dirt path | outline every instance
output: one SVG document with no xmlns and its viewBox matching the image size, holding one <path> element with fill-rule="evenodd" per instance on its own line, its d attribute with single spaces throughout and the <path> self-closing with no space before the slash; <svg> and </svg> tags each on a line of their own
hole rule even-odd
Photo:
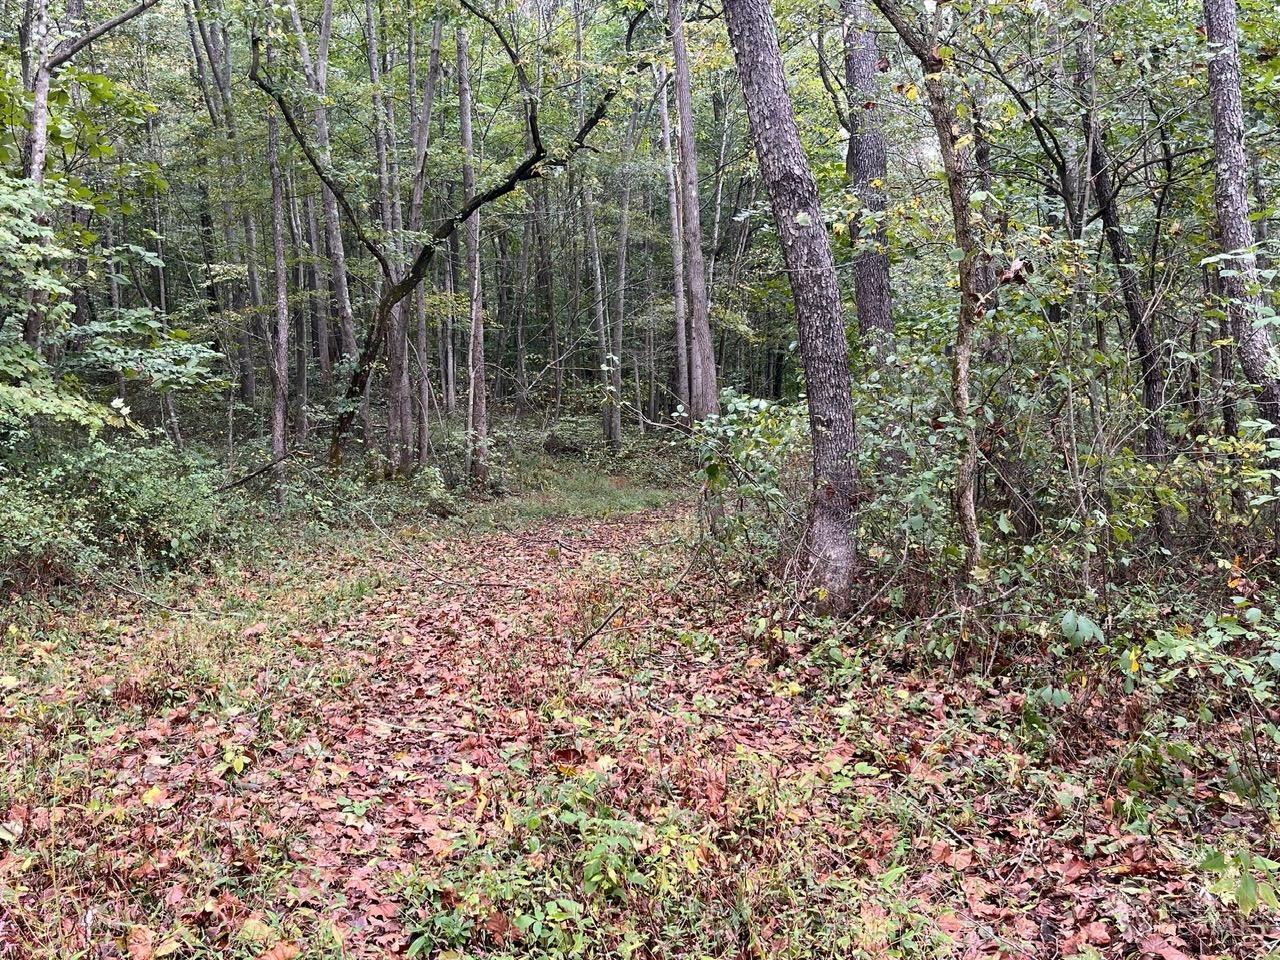
<svg viewBox="0 0 1280 960">
<path fill-rule="evenodd" d="M 1254 934 L 1211 911 L 1178 837 L 1146 838 L 1118 812 L 1112 760 L 1082 757 L 1068 775 L 1028 737 L 1022 693 L 983 679 L 905 672 L 825 627 L 780 621 L 749 592 L 729 592 L 712 566 L 690 564 L 688 514 L 666 509 L 602 520 L 555 519 L 522 528 L 444 536 L 410 527 L 329 546 L 287 544 L 255 568 L 209 579 L 162 609 L 128 597 L 85 609 L 12 644 L 23 654 L 0 665 L 0 958 L 327 960 L 416 956 L 1164 957 L 1238 953 Z M 1241 810 L 1229 810 L 1221 824 L 1253 829 Z"/>
<path fill-rule="evenodd" d="M 579 523 L 549 522 L 524 530 L 434 541 L 393 534 L 370 556 L 309 557 L 298 572 L 301 596 L 288 575 L 258 572 L 222 596 L 192 598 L 201 614 L 157 620 L 135 611 L 111 637 L 111 648 L 81 648 L 43 687 L 60 708 L 51 750 L 26 742 L 30 763 L 47 765 L 8 814 L 42 861 L 75 859 L 72 870 L 35 871 L 24 897 L 0 907 L 0 939 L 46 941 L 54 952 L 135 941 L 135 955 L 176 952 L 178 943 L 236 944 L 259 933 L 263 943 L 310 944 L 308 955 L 322 956 L 327 940 L 351 957 L 395 955 L 409 947 L 417 917 L 404 886 L 503 830 L 503 816 L 545 778 L 597 777 L 608 800 L 640 814 L 674 802 L 715 816 L 723 810 L 726 757 L 741 747 L 779 758 L 798 751 L 803 730 L 789 700 L 772 696 L 756 657 L 726 686 L 732 667 L 712 656 L 721 641 L 741 638 L 741 615 L 688 606 L 687 516 L 678 508 Z M 12 852 L 0 860 L 0 878 L 19 869 Z M 71 751 L 87 731 L 93 746 L 84 754 Z"/>
</svg>

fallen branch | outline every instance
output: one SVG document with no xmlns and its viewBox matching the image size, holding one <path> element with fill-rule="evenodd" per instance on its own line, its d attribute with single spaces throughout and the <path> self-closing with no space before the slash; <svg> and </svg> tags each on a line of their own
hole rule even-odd
<svg viewBox="0 0 1280 960">
<path fill-rule="evenodd" d="M 216 494 L 239 487 L 298 453 L 303 452 L 300 447 L 289 451 L 236 480 L 215 488 L 212 492 Z"/>
</svg>

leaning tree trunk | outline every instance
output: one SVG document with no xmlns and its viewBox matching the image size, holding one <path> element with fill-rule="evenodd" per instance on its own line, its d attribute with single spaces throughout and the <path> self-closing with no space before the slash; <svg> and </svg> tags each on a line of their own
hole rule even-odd
<svg viewBox="0 0 1280 960">
<path fill-rule="evenodd" d="M 482 301 L 480 220 L 478 211 L 471 214 L 465 224 L 465 241 L 469 280 L 470 310 L 470 337 L 468 353 L 468 420 L 466 456 L 469 476 L 473 481 L 484 482 L 488 476 L 487 406 L 485 368 L 484 318 Z M 456 32 L 457 52 L 457 79 L 459 94 L 459 121 L 463 160 L 463 179 L 464 203 L 470 203 L 475 196 L 474 149 L 472 126 L 472 103 L 466 31 L 459 28 Z"/>
<path fill-rule="evenodd" d="M 784 73 L 777 35 L 767 0 L 725 0 L 725 10 L 762 178 L 768 190 L 795 304 L 813 442 L 813 494 L 810 505 L 807 538 L 811 574 L 826 608 L 843 613 L 850 607 L 855 555 L 854 515 L 857 489 L 856 442 L 847 351 L 839 284 L 821 211 L 816 183 L 802 148 Z"/>
<path fill-rule="evenodd" d="M 876 43 L 864 0 L 842 0 L 844 59 L 850 140 L 846 156 L 846 175 L 853 188 L 863 212 L 870 217 L 871 223 L 859 222 L 858 250 L 853 267 L 859 330 L 864 339 L 872 343 L 892 333 L 890 276 L 886 232 L 883 220 L 887 171 L 886 144 L 878 104 Z"/>
<path fill-rule="evenodd" d="M 686 275 L 688 284 L 691 343 L 690 417 L 694 422 L 719 411 L 714 348 L 709 324 L 709 299 L 705 262 L 701 244 L 701 229 L 695 133 L 689 60 L 685 41 L 682 0 L 668 0 L 669 24 L 674 56 L 674 73 L 678 127 L 677 141 L 683 199 L 682 224 L 684 231 Z"/>
<path fill-rule="evenodd" d="M 971 222 L 971 192 L 965 154 L 961 145 L 960 116 L 950 103 L 943 79 L 944 66 L 934 39 L 923 37 L 896 0 L 874 0 L 875 4 L 923 68 L 927 106 L 934 126 L 952 214 L 955 243 L 960 253 L 957 276 L 960 298 L 951 370 L 953 412 L 962 435 L 955 476 L 955 496 L 957 517 L 965 550 L 960 579 L 965 586 L 981 562 L 982 544 L 976 514 L 976 478 L 978 451 L 976 432 L 971 411 L 970 371 L 973 333 L 982 310 L 977 263 L 977 245 Z"/>
<path fill-rule="evenodd" d="M 1118 274 L 1122 301 L 1137 354 L 1147 421 L 1144 435 L 1146 457 L 1157 467 L 1168 460 L 1168 442 L 1164 419 L 1165 379 L 1163 365 L 1151 322 L 1151 308 L 1142 294 L 1140 277 L 1134 265 L 1132 251 L 1120 219 L 1110 173 L 1111 163 L 1100 124 L 1090 115 L 1086 120 L 1086 139 L 1090 145 L 1090 170 L 1107 240 Z M 1170 545 L 1172 536 L 1172 520 L 1168 508 L 1157 504 L 1155 511 L 1157 532 L 1162 545 Z"/>
<path fill-rule="evenodd" d="M 1214 130 L 1215 206 L 1224 252 L 1230 257 L 1230 270 L 1220 272 L 1222 290 L 1227 306 L 1230 328 L 1244 374 L 1257 391 L 1262 418 L 1280 426 L 1280 360 L 1267 328 L 1257 325 L 1263 304 L 1251 223 L 1246 178 L 1246 160 L 1243 142 L 1244 120 L 1241 90 L 1235 0 L 1204 0 L 1206 33 L 1213 52 L 1209 65 L 1210 96 Z"/>
</svg>

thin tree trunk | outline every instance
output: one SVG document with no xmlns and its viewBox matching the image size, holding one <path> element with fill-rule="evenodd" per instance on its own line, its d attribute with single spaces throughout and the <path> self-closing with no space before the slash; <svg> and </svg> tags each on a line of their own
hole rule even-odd
<svg viewBox="0 0 1280 960">
<path fill-rule="evenodd" d="M 423 92 L 421 111 L 416 117 L 415 136 L 415 165 L 410 207 L 409 226 L 416 233 L 422 226 L 425 185 L 425 169 L 435 97 L 442 70 L 440 54 L 442 38 L 442 20 L 436 17 L 433 24 L 427 76 Z M 431 389 L 427 363 L 427 334 L 428 328 L 424 293 L 420 288 L 415 295 L 415 313 L 416 319 L 415 346 L 417 360 L 419 421 L 418 421 L 417 455 L 419 466 L 427 463 L 430 445 L 428 411 Z"/>
<path fill-rule="evenodd" d="M 286 451 L 286 413 L 288 396 L 289 327 L 288 284 L 285 253 L 285 210 L 283 186 L 279 161 L 279 131 L 276 111 L 269 106 L 267 113 L 268 143 L 268 162 L 272 196 L 272 222 L 273 260 L 275 287 L 275 327 L 271 340 L 270 363 L 269 369 L 273 396 L 271 437 L 272 455 L 277 462 L 275 469 L 279 508 L 284 508 L 284 459 Z"/>
<path fill-rule="evenodd" d="M 325 0 L 321 12 L 319 41 L 315 61 L 311 59 L 310 49 L 295 0 L 291 0 L 290 11 L 305 76 L 317 101 L 313 114 L 317 152 L 322 163 L 328 167 L 332 161 L 328 114 L 326 103 L 329 50 L 333 18 L 333 0 Z M 346 256 L 337 198 L 327 186 L 322 186 L 322 213 L 324 222 L 326 247 L 331 265 L 331 281 L 338 318 L 341 352 L 345 357 L 354 359 L 358 353 L 354 317 L 348 283 Z"/>
<path fill-rule="evenodd" d="M 467 471 L 472 481 L 484 483 L 488 477 L 487 399 L 486 394 L 484 336 L 480 250 L 480 221 L 478 210 L 465 223 L 465 241 L 469 280 L 471 328 L 468 355 L 468 388 Z M 459 28 L 456 32 L 460 130 L 463 158 L 463 178 L 464 202 L 469 202 L 475 197 L 475 175 L 473 166 L 474 146 L 472 127 L 472 106 L 466 31 Z"/>
<path fill-rule="evenodd" d="M 843 31 L 849 142 L 846 157 L 846 174 L 864 211 L 870 215 L 870 222 L 859 221 L 858 252 L 854 260 L 855 295 L 860 335 L 872 344 L 892 333 L 891 296 L 886 230 L 883 221 L 887 172 L 886 144 L 878 101 L 876 40 L 871 28 L 865 0 L 842 0 Z"/>
<path fill-rule="evenodd" d="M 309 353 L 316 316 L 315 298 L 307 292 L 304 302 L 297 306 L 294 351 L 294 369 L 295 429 L 299 443 L 306 443 L 309 433 L 309 420 L 307 406 L 309 402 Z M 285 184 L 288 200 L 290 237 L 294 252 L 296 284 L 299 294 L 314 289 L 314 278 L 308 264 L 315 264 L 305 248 L 301 211 L 296 192 L 296 181 L 286 173 Z"/>
<path fill-rule="evenodd" d="M 943 78 L 943 64 L 933 39 L 920 34 L 895 0 L 874 0 L 876 5 L 923 68 L 927 106 L 934 126 L 951 209 L 955 242 L 961 256 L 956 269 L 960 298 L 952 362 L 952 407 L 963 438 L 957 462 L 955 478 L 956 511 L 965 550 L 961 571 L 961 583 L 967 586 L 982 557 L 982 544 L 976 514 L 976 476 L 978 449 L 971 405 L 970 384 L 973 333 L 982 308 L 977 272 L 977 248 L 970 220 L 970 189 L 965 157 L 960 145 L 960 118 L 949 102 Z"/>
<path fill-rule="evenodd" d="M 671 129 L 667 99 L 667 75 L 664 66 L 659 73 L 659 115 L 667 185 L 668 210 L 673 268 L 673 295 L 675 354 L 675 395 L 677 404 L 687 416 L 690 401 L 689 390 L 688 339 L 686 319 L 684 256 L 680 193 L 671 140 Z"/>
<path fill-rule="evenodd" d="M 683 197 L 682 224 L 684 232 L 686 273 L 688 286 L 691 342 L 690 361 L 690 417 L 696 422 L 719 410 L 714 348 L 710 330 L 708 293 L 705 262 L 701 245 L 701 225 L 697 160 L 690 69 L 684 31 L 682 0 L 668 0 L 669 25 L 674 55 L 674 73 L 678 127 L 677 140 Z"/>
<path fill-rule="evenodd" d="M 638 98 L 634 103 L 624 142 L 620 172 L 621 186 L 619 201 L 619 221 L 617 247 L 617 281 L 616 302 L 612 324 L 609 365 L 610 375 L 609 392 L 610 398 L 609 413 L 610 421 L 605 435 L 615 452 L 621 449 L 622 435 L 622 421 L 621 416 L 623 332 L 626 298 L 632 172 L 630 168 L 637 123 L 639 117 L 640 103 Z"/>
<path fill-rule="evenodd" d="M 1165 378 L 1163 365 L 1151 322 L 1151 310 L 1142 293 L 1141 282 L 1119 213 L 1117 192 L 1111 178 L 1112 162 L 1106 146 L 1105 134 L 1093 109 L 1084 111 L 1084 134 L 1089 152 L 1089 176 L 1102 218 L 1104 231 L 1118 274 L 1121 297 L 1138 360 L 1146 419 L 1144 438 L 1145 453 L 1150 462 L 1159 466 L 1168 460 L 1168 444 L 1165 423 Z M 1093 84 L 1093 45 L 1091 35 L 1083 46 L 1078 85 L 1083 91 Z M 1168 508 L 1157 503 L 1154 510 L 1158 538 L 1164 546 L 1170 545 L 1172 537 L 1172 519 Z"/>
<path fill-rule="evenodd" d="M 321 382 L 326 391 L 332 389 L 332 371 L 330 309 L 330 300 L 321 287 L 319 271 L 319 261 L 321 254 L 319 229 L 313 196 L 308 193 L 303 201 L 311 263 L 308 273 L 310 283 L 312 300 L 315 306 L 313 337 Z"/>
</svg>

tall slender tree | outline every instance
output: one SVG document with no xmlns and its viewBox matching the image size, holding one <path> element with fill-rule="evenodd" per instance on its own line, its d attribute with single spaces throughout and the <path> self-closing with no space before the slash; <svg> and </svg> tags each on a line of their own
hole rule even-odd
<svg viewBox="0 0 1280 960">
<path fill-rule="evenodd" d="M 467 471 L 472 480 L 483 483 L 488 477 L 488 426 L 485 351 L 485 321 L 482 296 L 481 244 L 480 215 L 477 209 L 465 220 L 465 241 L 470 309 L 470 332 L 468 354 Z M 476 195 L 472 109 L 472 94 L 467 34 L 463 28 L 456 29 L 460 135 L 463 155 L 463 183 L 464 203 L 470 204 Z"/>
<path fill-rule="evenodd" d="M 694 112 L 692 102 L 692 81 L 684 27 L 683 0 L 668 0 L 668 22 L 673 50 L 678 152 L 682 198 L 682 222 L 685 252 L 685 275 L 687 280 L 690 336 L 690 396 L 689 413 L 694 422 L 719 410 L 716 365 L 710 327 L 710 309 L 705 260 L 703 252 Z"/>
<path fill-rule="evenodd" d="M 971 407 L 971 371 L 973 333 L 984 308 L 978 278 L 978 246 L 973 229 L 969 164 L 962 138 L 971 142 L 973 136 L 962 133 L 962 121 L 949 94 L 944 77 L 945 64 L 940 55 L 937 35 L 923 33 L 897 0 L 874 0 L 875 4 L 921 66 L 929 113 L 935 130 L 948 197 L 958 258 L 956 273 L 960 299 L 952 355 L 951 386 L 953 412 L 963 437 L 955 474 L 956 513 L 965 550 L 960 579 L 966 583 L 981 562 L 982 542 L 977 520 L 976 485 L 978 442 Z M 935 16 L 932 29 L 936 32 L 938 20 Z"/>
<path fill-rule="evenodd" d="M 689 366 L 683 235 L 680 188 L 672 145 L 667 89 L 669 76 L 663 66 L 658 71 L 658 108 L 665 165 L 672 260 L 674 330 L 674 392 L 677 405 L 688 411 L 690 399 L 689 388 Z"/>
</svg>

